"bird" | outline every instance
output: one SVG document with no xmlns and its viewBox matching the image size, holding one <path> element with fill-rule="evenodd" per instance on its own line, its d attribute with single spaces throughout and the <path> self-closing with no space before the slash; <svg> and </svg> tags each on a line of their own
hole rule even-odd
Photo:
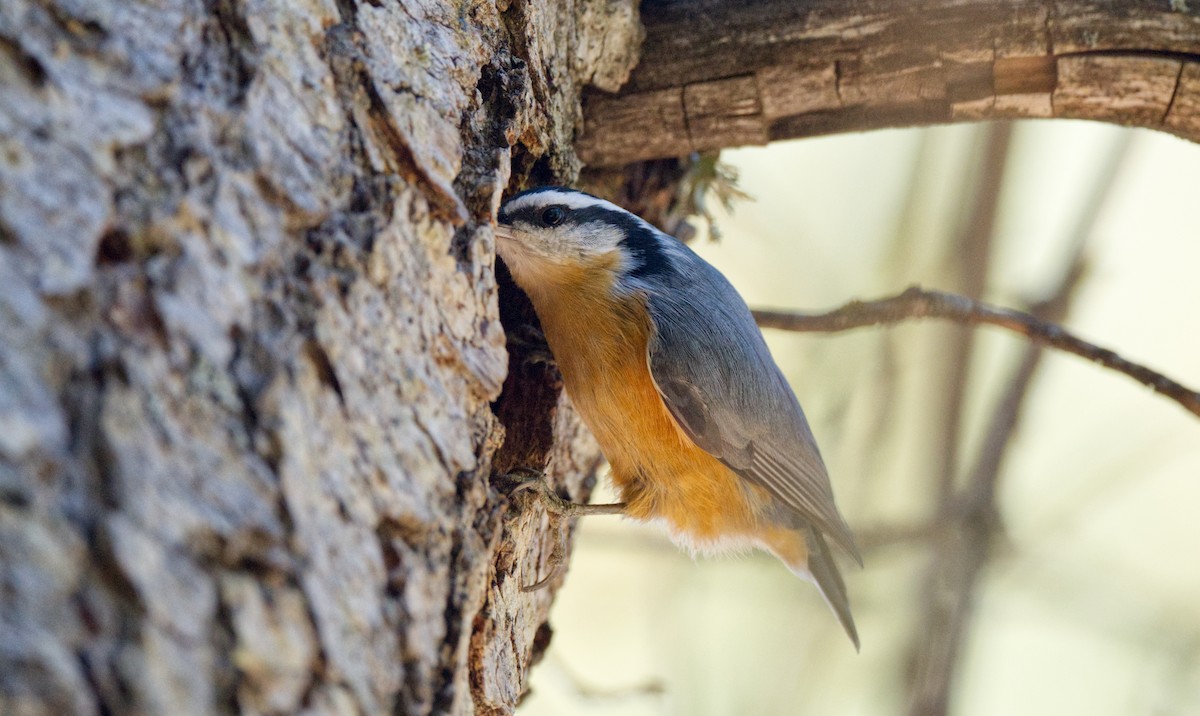
<svg viewBox="0 0 1200 716">
<path fill-rule="evenodd" d="M 682 242 L 613 203 L 574 189 L 546 185 L 521 192 L 500 203 L 495 229 L 496 251 L 519 288 L 529 297 L 572 404 L 598 442 L 610 468 L 610 477 L 621 502 L 613 505 L 576 505 L 559 498 L 540 479 L 535 485 L 549 508 L 573 515 L 617 512 L 636 521 L 661 524 L 674 543 L 696 555 L 760 548 L 774 555 L 794 574 L 815 584 L 855 647 L 860 644 L 846 588 L 829 543 L 863 565 L 851 531 L 836 505 L 828 473 L 800 404 L 771 355 L 745 301 L 721 273 Z"/>
</svg>

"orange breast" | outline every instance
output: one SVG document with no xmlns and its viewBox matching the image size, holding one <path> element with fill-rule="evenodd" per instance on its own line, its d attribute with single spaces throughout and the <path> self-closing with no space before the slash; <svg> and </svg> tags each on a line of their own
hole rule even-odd
<svg viewBox="0 0 1200 716">
<path fill-rule="evenodd" d="M 664 519 L 677 538 L 693 548 L 704 549 L 737 540 L 756 542 L 767 526 L 762 518 L 770 497 L 761 489 L 748 483 L 695 445 L 680 429 L 656 390 L 649 368 L 647 348 L 651 332 L 649 313 L 637 297 L 611 299 L 612 274 L 604 270 L 591 270 L 574 275 L 575 280 L 530 293 L 572 401 L 599 442 L 612 468 L 612 477 L 630 516 L 642 520 Z"/>
</svg>

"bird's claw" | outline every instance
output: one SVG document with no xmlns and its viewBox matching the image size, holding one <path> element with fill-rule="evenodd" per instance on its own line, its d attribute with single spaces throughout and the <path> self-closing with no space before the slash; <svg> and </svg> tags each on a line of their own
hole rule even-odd
<svg viewBox="0 0 1200 716">
<path fill-rule="evenodd" d="M 547 511 L 559 516 L 570 517 L 604 514 L 623 514 L 625 503 L 599 504 L 579 504 L 563 498 L 553 490 L 543 475 L 539 473 L 537 476 L 525 478 L 514 487 L 510 494 L 516 494 L 520 492 L 531 492 Z"/>
<path fill-rule="evenodd" d="M 532 493 L 532 497 L 549 513 L 559 517 L 574 517 L 595 514 L 621 514 L 625 508 L 624 503 L 592 505 L 576 503 L 559 496 L 552 488 L 542 472 L 528 468 L 519 468 L 504 476 L 517 483 L 509 493 L 510 497 L 519 493 Z M 547 586 L 559 575 L 566 560 L 566 530 L 561 530 L 547 561 L 550 570 L 545 577 L 532 584 L 520 587 L 523 592 L 537 591 Z"/>
<path fill-rule="evenodd" d="M 519 586 L 522 593 L 529 593 L 541 590 L 546 587 L 562 573 L 566 558 L 566 530 L 559 529 L 557 539 L 546 561 L 548 570 L 546 576 L 532 584 Z"/>
</svg>

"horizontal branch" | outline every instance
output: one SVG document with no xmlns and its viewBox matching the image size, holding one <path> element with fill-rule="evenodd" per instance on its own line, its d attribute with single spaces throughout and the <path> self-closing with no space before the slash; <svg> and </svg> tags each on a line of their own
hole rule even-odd
<svg viewBox="0 0 1200 716">
<path fill-rule="evenodd" d="M 845 0 L 761 0 L 752 3 L 721 0 L 674 0 L 642 4 L 642 20 L 647 31 L 640 62 L 619 94 L 592 92 L 585 99 L 584 128 L 575 145 L 585 163 L 602 166 L 777 140 L 877 128 L 1005 118 L 1083 118 L 1156 129 L 1200 141 L 1200 14 L 1183 11 L 1184 3 L 1125 0 L 1097 3 L 1086 0 L 880 0 L 870 3 Z"/>
<path fill-rule="evenodd" d="M 958 295 L 921 289 L 915 286 L 893 297 L 872 301 L 853 301 L 828 313 L 816 314 L 763 310 L 754 310 L 754 316 L 760 327 L 802 332 L 838 332 L 861 327 L 895 323 L 917 318 L 943 318 L 969 324 L 986 324 L 1000 327 L 1020 334 L 1041 345 L 1071 353 L 1126 375 L 1162 395 L 1176 402 L 1195 415 L 1200 416 L 1200 393 L 1180 384 L 1153 370 L 1124 358 L 1112 351 L 1082 340 L 1059 326 L 1023 312 L 992 306 Z"/>
</svg>

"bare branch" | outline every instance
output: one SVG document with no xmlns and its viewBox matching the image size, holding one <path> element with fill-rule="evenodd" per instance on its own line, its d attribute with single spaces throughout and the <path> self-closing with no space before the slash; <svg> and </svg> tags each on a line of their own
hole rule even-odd
<svg viewBox="0 0 1200 716">
<path fill-rule="evenodd" d="M 1200 393 L 1144 366 L 1124 358 L 1113 351 L 1085 341 L 1057 325 L 1024 312 L 993 306 L 958 295 L 913 286 L 896 296 L 872 301 L 853 301 L 830 312 L 815 314 L 768 310 L 756 310 L 753 315 L 761 327 L 800 332 L 838 332 L 862 327 L 896 323 L 917 318 L 942 318 L 970 324 L 988 324 L 1018 333 L 1041 345 L 1071 353 L 1126 375 L 1179 404 L 1192 413 L 1200 417 Z"/>
<path fill-rule="evenodd" d="M 677 0 L 643 5 L 641 18 L 647 32 L 639 63 L 619 94 L 591 92 L 586 99 L 582 132 L 576 146 L 583 161 L 592 166 L 617 166 L 637 160 L 854 130 L 1006 118 L 1083 118 L 1151 128 L 1200 141 L 1200 15 L 1179 11 L 1169 2 L 1060 0 L 1049 4 L 1039 0 L 928 0 L 914 13 L 910 0 L 881 0 L 877 2 Z"/>
</svg>

